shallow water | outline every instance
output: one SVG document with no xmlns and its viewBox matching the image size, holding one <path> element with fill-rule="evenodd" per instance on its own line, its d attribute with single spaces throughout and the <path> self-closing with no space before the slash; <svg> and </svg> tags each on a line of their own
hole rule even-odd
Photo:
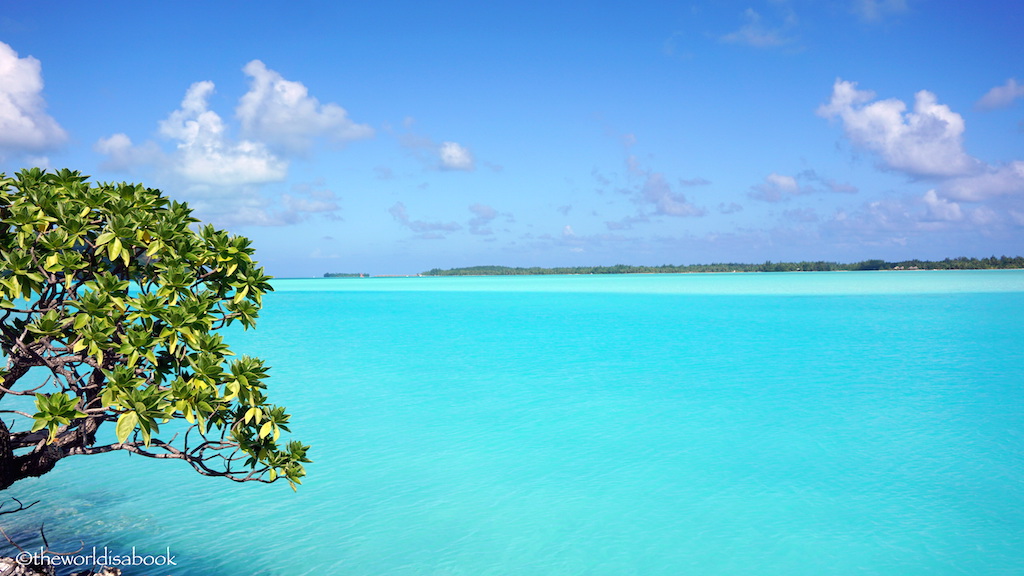
<svg viewBox="0 0 1024 576">
<path fill-rule="evenodd" d="M 243 485 L 198 476 L 185 466 L 117 454 L 67 460 L 43 479 L 22 482 L 10 494 L 43 502 L 16 520 L 23 532 L 45 518 L 50 539 L 156 554 L 171 548 L 179 575 L 306 574 L 1011 574 L 1024 572 L 1024 352 L 1024 271 L 995 271 L 299 280 L 277 280 L 255 331 L 232 333 L 234 351 L 266 357 L 272 368 L 271 395 L 293 413 L 293 434 L 314 446 L 308 479 L 295 495 L 284 485 Z"/>
</svg>

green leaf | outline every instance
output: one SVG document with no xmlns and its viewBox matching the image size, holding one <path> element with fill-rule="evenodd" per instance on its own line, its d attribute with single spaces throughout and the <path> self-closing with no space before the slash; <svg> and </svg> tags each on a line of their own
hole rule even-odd
<svg viewBox="0 0 1024 576">
<path fill-rule="evenodd" d="M 268 421 L 264 423 L 261 427 L 259 431 L 259 438 L 262 439 L 269 435 L 273 429 L 273 422 L 268 420 Z"/>
<path fill-rule="evenodd" d="M 118 439 L 120 443 L 124 443 L 139 423 L 137 412 L 130 411 L 121 414 L 118 419 L 115 430 Z"/>
</svg>

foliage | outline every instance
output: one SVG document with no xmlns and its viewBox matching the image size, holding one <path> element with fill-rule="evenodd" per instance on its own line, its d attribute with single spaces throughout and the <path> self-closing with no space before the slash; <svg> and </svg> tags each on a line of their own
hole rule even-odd
<svg viewBox="0 0 1024 576">
<path fill-rule="evenodd" d="M 5 409 L 16 416 L 12 429 L 0 418 L 0 490 L 23 478 L 45 474 L 63 457 L 123 450 L 144 456 L 185 460 L 201 474 L 241 481 L 271 482 L 283 476 L 294 488 L 304 475 L 307 447 L 297 441 L 280 442 L 281 431 L 288 431 L 289 414 L 269 402 L 265 392 L 267 369 L 262 360 L 245 356 L 235 359 L 217 330 L 236 323 L 253 328 L 270 278 L 252 259 L 250 240 L 204 225 L 194 232 L 190 208 L 140 184 L 87 183 L 88 177 L 65 169 L 54 173 L 31 168 L 9 178 L 0 173 L 0 342 L 7 366 L 0 371 L 0 402 L 7 396 L 34 396 L 36 414 Z M 105 423 L 112 423 L 117 441 L 98 442 L 97 430 Z M 20 383 L 33 367 L 45 372 L 46 382 Z M 174 437 L 161 437 L 162 426 Z"/>
</svg>

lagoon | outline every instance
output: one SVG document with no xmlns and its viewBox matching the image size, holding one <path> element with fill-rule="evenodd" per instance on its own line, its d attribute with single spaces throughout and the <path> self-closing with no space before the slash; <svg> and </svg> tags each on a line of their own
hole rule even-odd
<svg viewBox="0 0 1024 576">
<path fill-rule="evenodd" d="M 64 460 L 51 475 L 14 486 L 9 495 L 42 502 L 16 519 L 23 536 L 45 519 L 49 541 L 159 554 L 169 547 L 179 563 L 174 576 L 276 574 L 418 575 L 423 574 L 1007 574 L 1024 572 L 1024 482 L 1024 271 L 876 272 L 275 280 L 256 331 L 230 333 L 234 351 L 265 357 L 271 366 L 270 395 L 293 412 L 293 435 L 314 446 L 308 478 L 295 495 L 285 485 L 244 485 L 199 476 L 183 465 L 117 454 Z"/>
</svg>

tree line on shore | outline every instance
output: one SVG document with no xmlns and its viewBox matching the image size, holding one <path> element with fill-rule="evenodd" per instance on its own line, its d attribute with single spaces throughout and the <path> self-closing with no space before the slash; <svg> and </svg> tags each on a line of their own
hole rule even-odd
<svg viewBox="0 0 1024 576">
<path fill-rule="evenodd" d="M 940 261 L 912 260 L 893 262 L 882 260 L 869 260 L 853 263 L 842 263 L 821 261 L 777 262 L 767 261 L 761 264 L 723 263 L 684 265 L 641 266 L 631 265 L 556 267 L 552 268 L 532 267 L 477 266 L 447 269 L 434 268 L 421 274 L 425 276 L 525 275 L 613 274 L 739 272 L 847 271 L 884 270 L 967 270 L 990 269 L 1024 269 L 1024 257 L 992 257 L 986 258 L 948 258 Z"/>
</svg>

